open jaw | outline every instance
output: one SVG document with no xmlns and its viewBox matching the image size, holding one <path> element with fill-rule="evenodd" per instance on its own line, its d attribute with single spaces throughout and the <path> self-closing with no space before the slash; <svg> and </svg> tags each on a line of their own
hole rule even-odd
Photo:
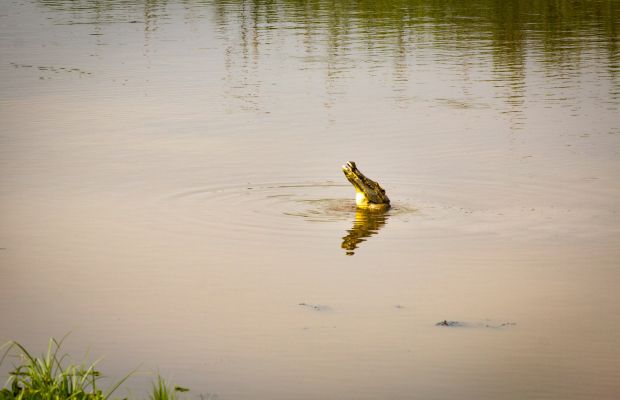
<svg viewBox="0 0 620 400">
<path fill-rule="evenodd" d="M 386 194 L 384 189 L 376 182 L 368 178 L 357 169 L 355 162 L 350 161 L 341 167 L 348 181 L 353 185 L 356 191 L 356 203 L 358 207 L 366 208 L 380 208 L 384 209 L 389 208 L 390 201 Z"/>
<path fill-rule="evenodd" d="M 349 161 L 341 167 L 348 181 L 353 185 L 357 192 L 365 192 L 363 187 L 363 183 L 358 176 L 359 172 L 356 167 L 355 162 Z"/>
</svg>

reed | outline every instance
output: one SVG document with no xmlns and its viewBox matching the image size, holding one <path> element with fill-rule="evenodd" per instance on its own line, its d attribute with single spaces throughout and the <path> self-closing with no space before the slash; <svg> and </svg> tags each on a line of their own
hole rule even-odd
<svg viewBox="0 0 620 400">
<path fill-rule="evenodd" d="M 16 354 L 20 361 L 11 371 L 4 387 L 0 392 L 0 400 L 109 400 L 116 391 L 137 369 L 130 372 L 105 391 L 101 387 L 100 382 L 102 375 L 97 366 L 100 360 L 88 365 L 70 363 L 69 355 L 59 353 L 66 336 L 59 341 L 53 338 L 48 343 L 47 351 L 39 357 L 34 356 L 22 345 L 14 340 L 0 347 L 4 352 L 0 360 L 0 367 L 8 356 Z M 179 387 L 172 389 L 166 381 L 158 375 L 149 398 L 153 400 L 179 400 L 176 392 L 187 391 L 187 389 Z"/>
<path fill-rule="evenodd" d="M 153 384 L 152 390 L 150 396 L 150 400 L 180 400 L 176 392 L 186 392 L 190 390 L 184 387 L 176 386 L 171 388 L 170 384 L 163 379 L 159 374 L 156 380 Z"/>
</svg>

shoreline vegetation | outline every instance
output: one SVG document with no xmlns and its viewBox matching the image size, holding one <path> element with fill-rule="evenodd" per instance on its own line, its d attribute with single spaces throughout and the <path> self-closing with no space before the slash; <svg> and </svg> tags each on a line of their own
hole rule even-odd
<svg viewBox="0 0 620 400">
<path fill-rule="evenodd" d="M 59 340 L 50 338 L 46 352 L 40 356 L 33 356 L 20 342 L 10 341 L 1 346 L 0 368 L 9 357 L 20 360 L 8 374 L 8 378 L 0 392 L 0 400 L 105 400 L 128 399 L 112 395 L 137 371 L 137 367 L 108 388 L 101 387 L 100 381 L 103 376 L 97 366 L 101 359 L 89 364 L 76 364 L 72 363 L 68 354 L 61 352 L 61 348 L 66 336 Z M 180 393 L 190 390 L 179 386 L 173 386 L 158 374 L 146 399 L 153 400 L 181 400 Z"/>
</svg>

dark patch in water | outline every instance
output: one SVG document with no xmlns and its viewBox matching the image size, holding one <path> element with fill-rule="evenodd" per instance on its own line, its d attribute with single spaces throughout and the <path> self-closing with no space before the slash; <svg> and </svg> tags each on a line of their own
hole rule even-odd
<svg viewBox="0 0 620 400">
<path fill-rule="evenodd" d="M 302 302 L 297 305 L 301 306 L 306 307 L 316 311 L 327 311 L 331 309 L 330 307 L 326 305 L 312 304 Z"/>
<path fill-rule="evenodd" d="M 497 324 L 489 323 L 490 322 L 484 323 L 477 323 L 473 324 L 459 321 L 455 321 L 443 320 L 435 324 L 436 326 L 449 327 L 480 327 L 497 329 L 512 326 L 516 326 L 516 322 L 505 322 Z"/>
<path fill-rule="evenodd" d="M 464 326 L 461 322 L 457 321 L 452 321 L 444 320 L 435 324 L 437 326 L 453 327 Z"/>
</svg>

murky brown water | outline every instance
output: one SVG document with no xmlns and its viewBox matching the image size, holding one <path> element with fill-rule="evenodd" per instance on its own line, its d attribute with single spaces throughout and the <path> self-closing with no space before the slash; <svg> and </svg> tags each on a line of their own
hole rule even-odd
<svg viewBox="0 0 620 400">
<path fill-rule="evenodd" d="M 114 378 L 142 363 L 144 371 L 156 370 L 209 399 L 615 399 L 620 389 L 620 99 L 619 1 L 475 1 L 464 5 L 451 1 L 328 2 L 324 1 L 7 1 L 0 3 L 0 341 L 15 339 L 42 351 L 48 338 L 72 332 L 66 348 L 79 359 L 88 347 L 93 357 L 106 356 L 101 368 Z M 355 160 L 362 171 L 383 184 L 396 207 L 386 214 L 355 213 L 352 189 L 339 169 L 346 160 Z M 434 326 L 442 320 L 463 321 L 463 327 Z M 144 379 L 138 376 L 131 389 L 140 396 Z"/>
</svg>

